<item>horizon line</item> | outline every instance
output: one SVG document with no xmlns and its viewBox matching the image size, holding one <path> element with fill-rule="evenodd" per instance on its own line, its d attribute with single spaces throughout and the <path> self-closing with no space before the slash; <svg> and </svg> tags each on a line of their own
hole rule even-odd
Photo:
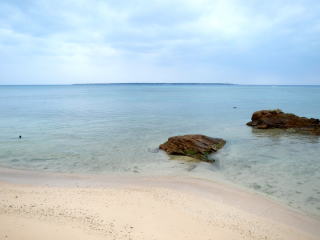
<svg viewBox="0 0 320 240">
<path fill-rule="evenodd" d="M 53 84 L 0 84 L 0 86 L 65 86 L 86 85 L 144 85 L 142 84 L 151 85 L 227 85 L 252 86 L 320 86 L 320 84 L 252 84 L 232 83 L 218 83 L 220 82 L 213 83 L 205 82 L 201 83 L 191 82 L 180 82 L 182 83 L 176 82 L 127 82 L 115 83 L 111 82 L 112 83 L 63 83 L 57 84 L 59 83 Z"/>
</svg>

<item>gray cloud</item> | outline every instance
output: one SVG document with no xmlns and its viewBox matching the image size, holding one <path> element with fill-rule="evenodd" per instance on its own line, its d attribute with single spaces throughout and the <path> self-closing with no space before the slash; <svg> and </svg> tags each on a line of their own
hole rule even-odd
<svg viewBox="0 0 320 240">
<path fill-rule="evenodd" d="M 210 1 L 206 0 L 118 1 L 88 0 L 47 1 L 43 0 L 13 1 L 2 0 L 0 4 L 0 84 L 43 84 L 89 82 L 209 82 L 304 84 L 319 84 L 320 16 L 320 4 L 317 0 L 269 1 L 220 0 Z"/>
</svg>

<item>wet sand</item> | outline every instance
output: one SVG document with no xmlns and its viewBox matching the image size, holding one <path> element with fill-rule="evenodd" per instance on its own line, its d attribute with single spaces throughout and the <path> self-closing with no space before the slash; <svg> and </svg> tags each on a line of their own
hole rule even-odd
<svg viewBox="0 0 320 240">
<path fill-rule="evenodd" d="M 319 239 L 320 233 L 320 223 L 318 219 L 305 215 L 255 193 L 217 182 L 187 177 L 102 176 L 49 174 L 15 170 L 0 168 L 0 239 L 50 239 L 140 239 L 207 239 L 286 239 L 290 240 Z"/>
</svg>

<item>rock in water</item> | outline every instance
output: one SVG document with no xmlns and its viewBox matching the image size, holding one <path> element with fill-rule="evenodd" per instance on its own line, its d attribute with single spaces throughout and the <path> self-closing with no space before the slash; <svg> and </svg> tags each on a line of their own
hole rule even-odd
<svg viewBox="0 0 320 240">
<path fill-rule="evenodd" d="M 188 156 L 200 160 L 208 162 L 213 162 L 208 157 L 208 155 L 217 151 L 225 145 L 226 141 L 222 139 L 218 138 L 213 138 L 203 135 L 185 135 L 183 136 L 178 136 L 170 137 L 167 142 L 164 143 L 159 146 L 160 149 L 166 151 L 170 155 L 177 155 Z"/>
<path fill-rule="evenodd" d="M 251 120 L 253 121 L 248 122 L 247 125 L 259 129 L 281 128 L 282 129 L 296 129 L 310 132 L 316 134 L 320 134 L 320 121 L 319 119 L 300 117 L 289 113 L 285 113 L 280 110 L 261 110 L 253 113 Z"/>
</svg>

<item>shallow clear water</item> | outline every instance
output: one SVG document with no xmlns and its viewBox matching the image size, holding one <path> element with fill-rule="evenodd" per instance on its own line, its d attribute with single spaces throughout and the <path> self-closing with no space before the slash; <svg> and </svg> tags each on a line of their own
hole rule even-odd
<svg viewBox="0 0 320 240">
<path fill-rule="evenodd" d="M 286 112 L 292 112 L 302 116 L 320 118 L 320 87 L 304 86 L 236 86 L 198 85 L 145 85 L 85 85 L 63 86 L 0 86 L 0 165 L 18 168 L 62 172 L 91 173 L 106 173 L 110 172 L 144 174 L 185 174 L 207 178 L 224 180 L 259 191 L 309 213 L 320 216 L 320 137 L 288 133 L 277 130 L 254 130 L 246 125 L 255 110 L 279 108 Z M 197 133 L 226 139 L 228 144 L 214 157 L 217 161 L 213 164 L 188 162 L 171 160 L 163 153 L 154 150 L 170 136 Z M 22 139 L 17 138 L 22 134 Z"/>
</svg>

